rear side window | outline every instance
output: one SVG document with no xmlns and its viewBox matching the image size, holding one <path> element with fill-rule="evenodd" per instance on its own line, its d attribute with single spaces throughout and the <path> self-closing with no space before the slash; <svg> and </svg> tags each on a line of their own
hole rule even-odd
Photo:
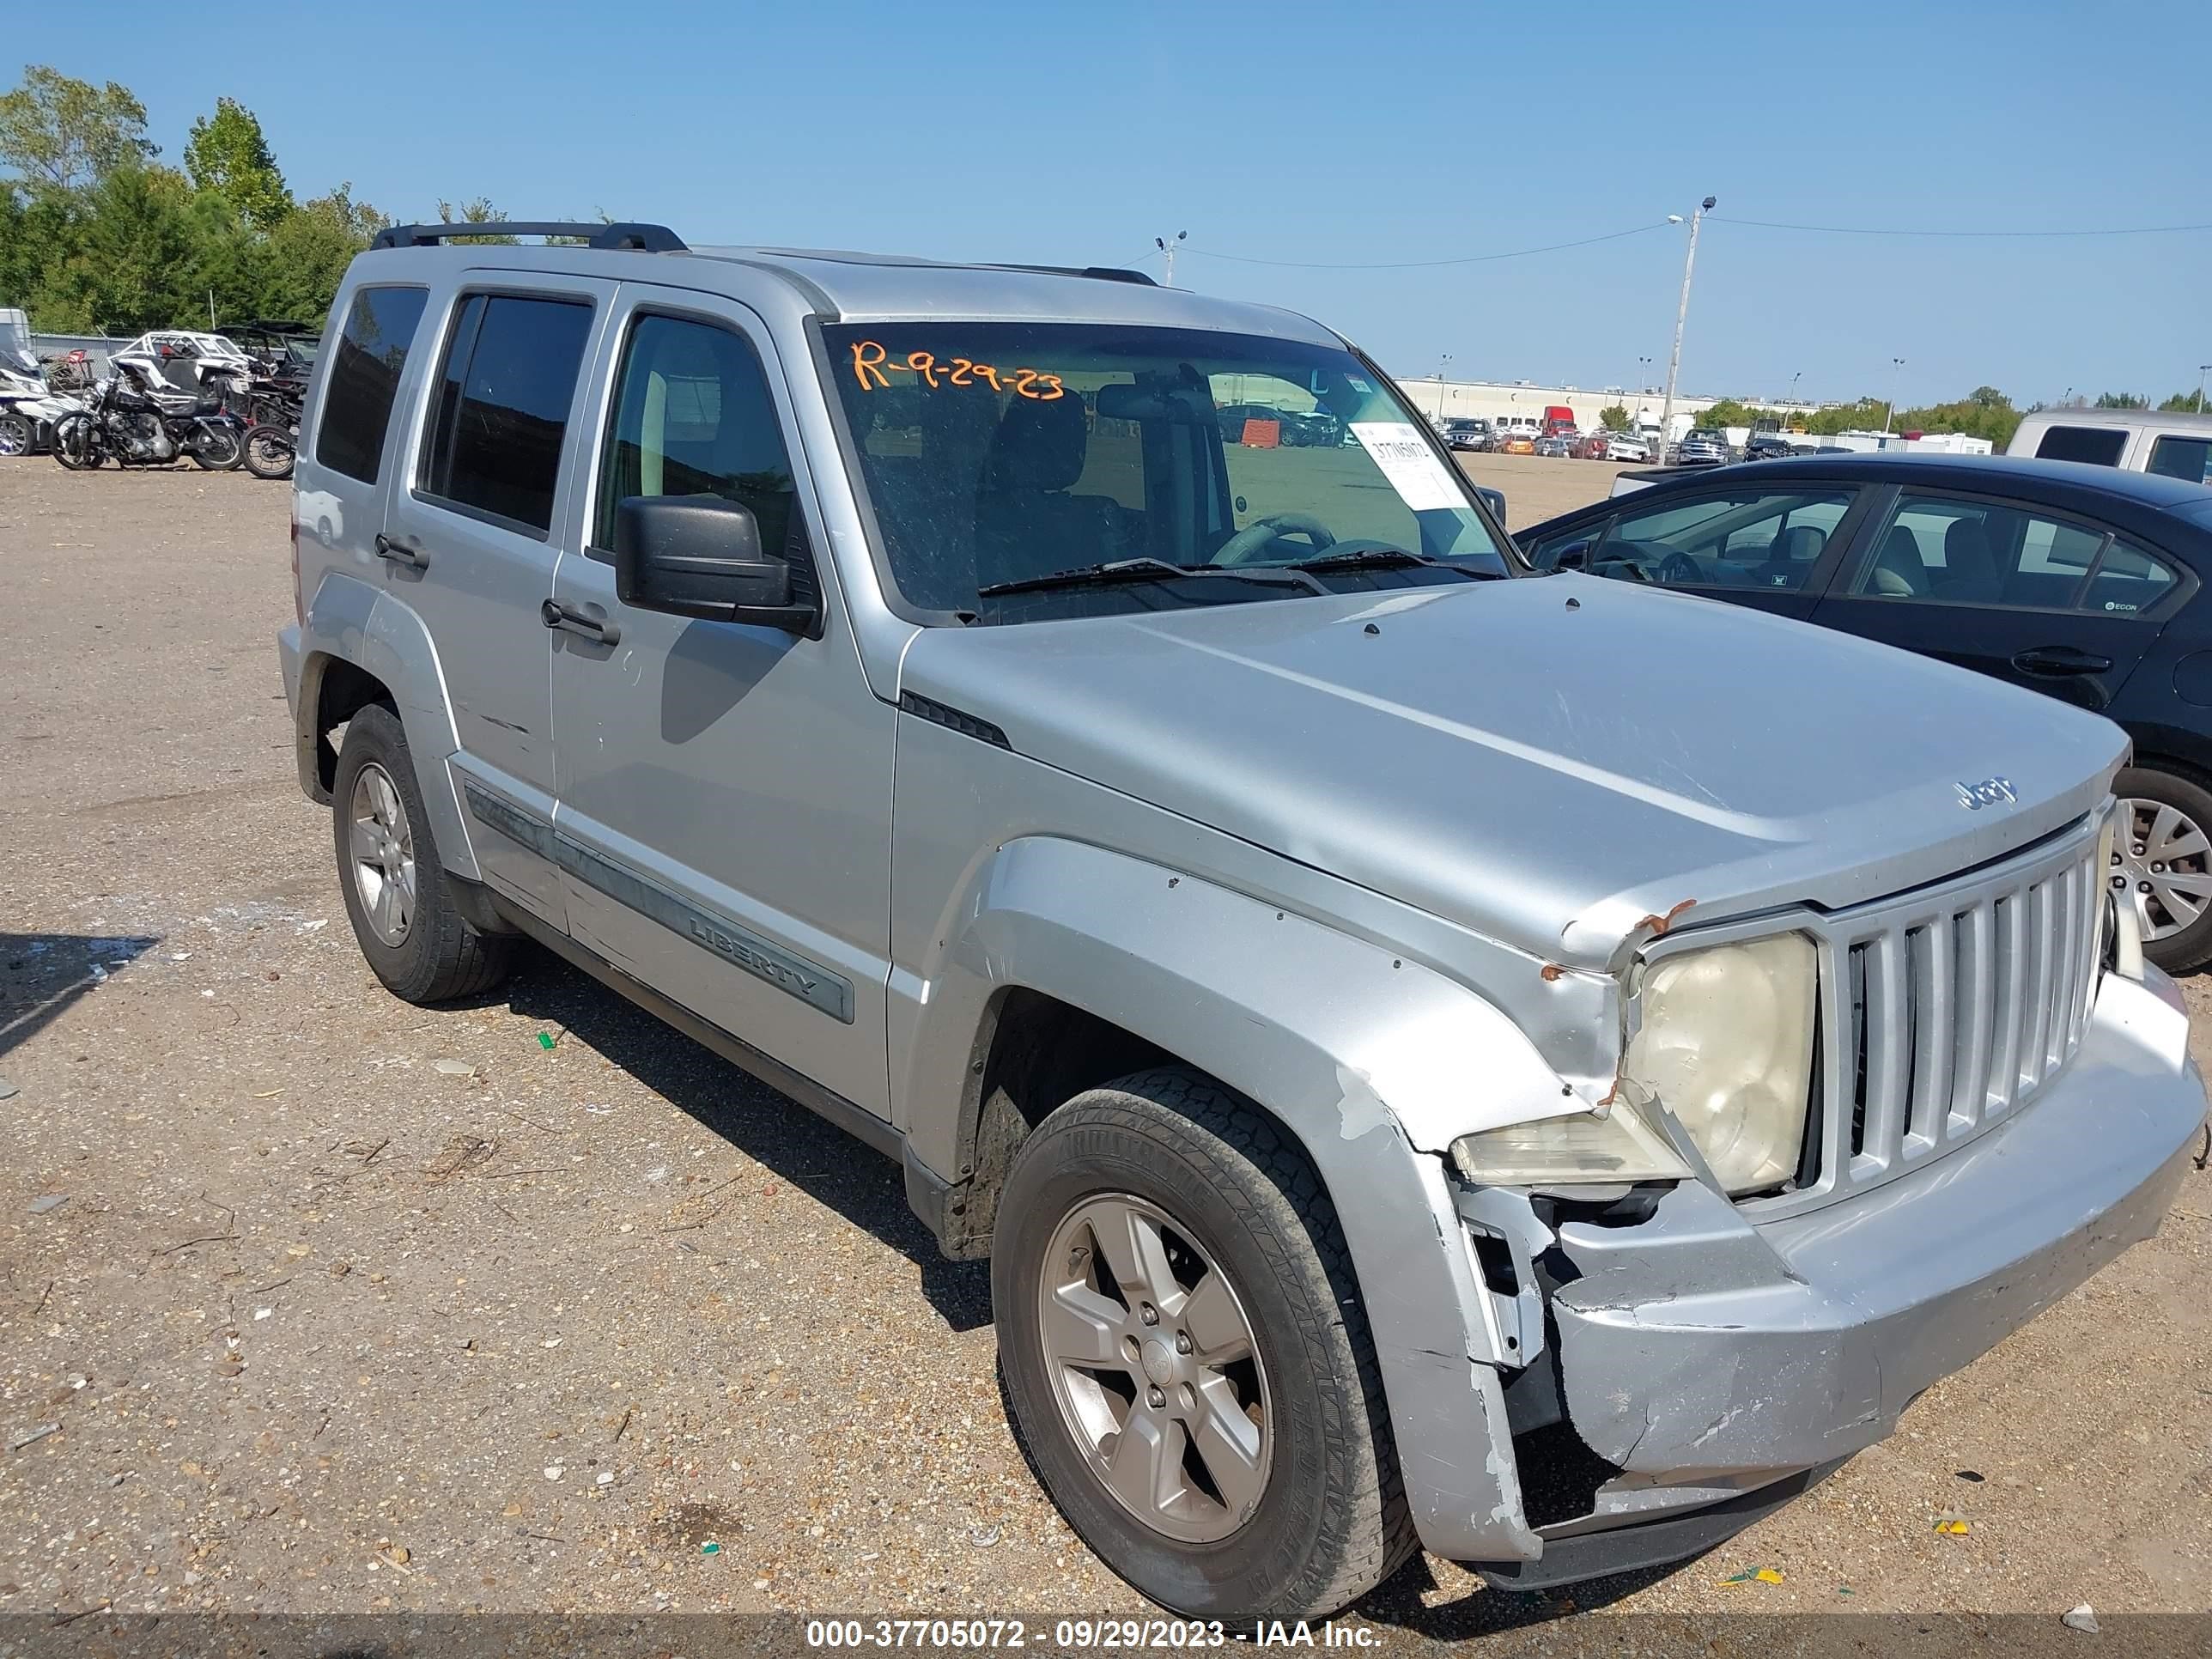
<svg viewBox="0 0 2212 1659">
<path fill-rule="evenodd" d="M 2124 450 L 2127 433 L 2121 429 L 2074 426 L 2052 426 L 2043 434 L 2036 452 L 2037 458 L 2117 467 Z"/>
<path fill-rule="evenodd" d="M 356 294 L 334 353 L 314 453 L 319 464 L 368 484 L 377 483 L 386 434 L 409 350 L 426 303 L 428 290 L 416 286 L 363 288 Z"/>
<path fill-rule="evenodd" d="M 455 318 L 440 378 L 433 423 L 425 446 L 417 488 L 424 495 L 543 537 L 550 528 L 565 428 L 592 314 L 588 301 L 481 294 L 466 296 Z"/>
<path fill-rule="evenodd" d="M 2212 438 L 2190 438 L 2163 435 L 2155 441 L 2146 470 L 2152 473 L 2175 477 L 2194 483 L 2212 483 Z"/>
</svg>

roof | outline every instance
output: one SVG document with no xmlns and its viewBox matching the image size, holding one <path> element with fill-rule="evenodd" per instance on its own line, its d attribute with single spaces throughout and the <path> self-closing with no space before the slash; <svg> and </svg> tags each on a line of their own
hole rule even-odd
<svg viewBox="0 0 2212 1659">
<path fill-rule="evenodd" d="M 1889 452 L 1862 454 L 1823 454 L 1749 463 L 1737 468 L 1702 470 L 1696 477 L 1753 476 L 1761 478 L 1935 479 L 1966 488 L 1995 483 L 2045 484 L 2093 493 L 2157 508 L 2169 508 L 2212 501 L 2212 489 L 2172 477 L 2112 467 L 2022 457 Z"/>
<path fill-rule="evenodd" d="M 497 234 L 504 229 L 582 234 L 601 229 L 592 226 L 483 226 L 400 227 L 378 241 L 363 260 L 440 263 L 669 282 L 712 289 L 719 286 L 702 268 L 719 264 L 779 278 L 805 312 L 835 319 L 1067 321 L 1194 328 L 1336 346 L 1345 343 L 1337 334 L 1297 313 L 1156 286 L 1139 273 L 1106 268 L 1066 269 L 1006 264 L 963 263 L 851 251 L 745 246 L 673 247 L 648 252 L 608 239 L 601 246 L 514 245 L 429 240 L 431 234 Z"/>
<path fill-rule="evenodd" d="M 2082 406 L 2030 410 L 2024 418 L 2043 424 L 2132 428 L 2148 427 L 2212 429 L 2212 415 L 2185 411 L 2165 411 L 2140 408 L 2119 409 Z"/>
</svg>

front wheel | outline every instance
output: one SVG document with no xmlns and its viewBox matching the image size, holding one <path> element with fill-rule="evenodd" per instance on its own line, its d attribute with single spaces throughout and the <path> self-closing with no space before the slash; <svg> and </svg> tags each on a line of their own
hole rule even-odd
<svg viewBox="0 0 2212 1659">
<path fill-rule="evenodd" d="M 12 411 L 0 412 L 0 456 L 17 456 L 29 454 L 33 447 L 34 432 L 30 420 Z"/>
<path fill-rule="evenodd" d="M 67 470 L 88 470 L 99 467 L 105 452 L 99 425 L 89 414 L 82 412 L 65 416 L 54 429 L 53 451 L 57 462 Z"/>
<path fill-rule="evenodd" d="M 2134 906 L 2147 957 L 2161 969 L 2176 975 L 2193 973 L 2212 963 L 2212 792 L 2195 775 L 2151 766 L 2123 768 L 2114 784 L 2118 802 L 2112 860 L 2106 877 L 2117 902 Z"/>
<path fill-rule="evenodd" d="M 208 424 L 201 428 L 191 441 L 189 451 L 194 462 L 204 471 L 229 471 L 240 466 L 245 447 L 240 432 L 235 427 L 226 422 Z"/>
<path fill-rule="evenodd" d="M 295 440 L 289 432 L 281 426 L 264 423 L 253 426 L 246 432 L 244 448 L 244 466 L 253 477 L 266 480 L 278 480 L 291 477 L 295 464 Z"/>
<path fill-rule="evenodd" d="M 1004 1188 L 993 1253 L 993 1297 L 1000 1358 L 1015 1425 L 1048 1492 L 1086 1545 L 1145 1595 L 1186 1616 L 1227 1621 L 1328 1615 L 1382 1582 L 1415 1547 L 1358 1286 L 1328 1195 L 1302 1151 L 1251 1105 L 1211 1081 L 1177 1069 L 1141 1073 L 1077 1097 L 1048 1117 L 1023 1144 Z"/>
</svg>

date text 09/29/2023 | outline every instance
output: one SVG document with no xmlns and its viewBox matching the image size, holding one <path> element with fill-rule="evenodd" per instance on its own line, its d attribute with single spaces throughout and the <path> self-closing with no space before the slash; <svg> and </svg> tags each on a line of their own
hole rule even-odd
<svg viewBox="0 0 2212 1659">
<path fill-rule="evenodd" d="M 1049 1628 L 1054 1650 L 1164 1650 L 1220 1648 L 1233 1643 L 1262 1648 L 1370 1648 L 1380 1644 L 1380 1632 L 1369 1626 L 1343 1621 L 1266 1620 L 1233 1630 L 1218 1620 L 1059 1620 Z M 1045 1644 L 1046 1627 L 1031 1630 L 1025 1620 L 974 1618 L 947 1620 L 811 1620 L 805 1627 L 807 1646 L 817 1649 L 1024 1649 Z"/>
</svg>

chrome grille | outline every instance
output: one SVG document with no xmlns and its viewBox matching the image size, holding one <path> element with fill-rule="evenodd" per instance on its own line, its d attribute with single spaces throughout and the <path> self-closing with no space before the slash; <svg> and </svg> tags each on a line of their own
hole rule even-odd
<svg viewBox="0 0 2212 1659">
<path fill-rule="evenodd" d="M 1975 1139 L 2027 1103 L 2069 1062 L 2086 1034 L 2101 963 L 2103 894 L 2096 860 L 2101 813 L 2023 855 L 1935 888 L 1820 918 L 1808 928 L 1821 951 L 1820 1046 L 1815 1120 L 1809 1125 L 1806 1168 L 1797 1189 L 1746 1204 L 1760 1215 L 1792 1212 L 1874 1188 Z"/>
</svg>

